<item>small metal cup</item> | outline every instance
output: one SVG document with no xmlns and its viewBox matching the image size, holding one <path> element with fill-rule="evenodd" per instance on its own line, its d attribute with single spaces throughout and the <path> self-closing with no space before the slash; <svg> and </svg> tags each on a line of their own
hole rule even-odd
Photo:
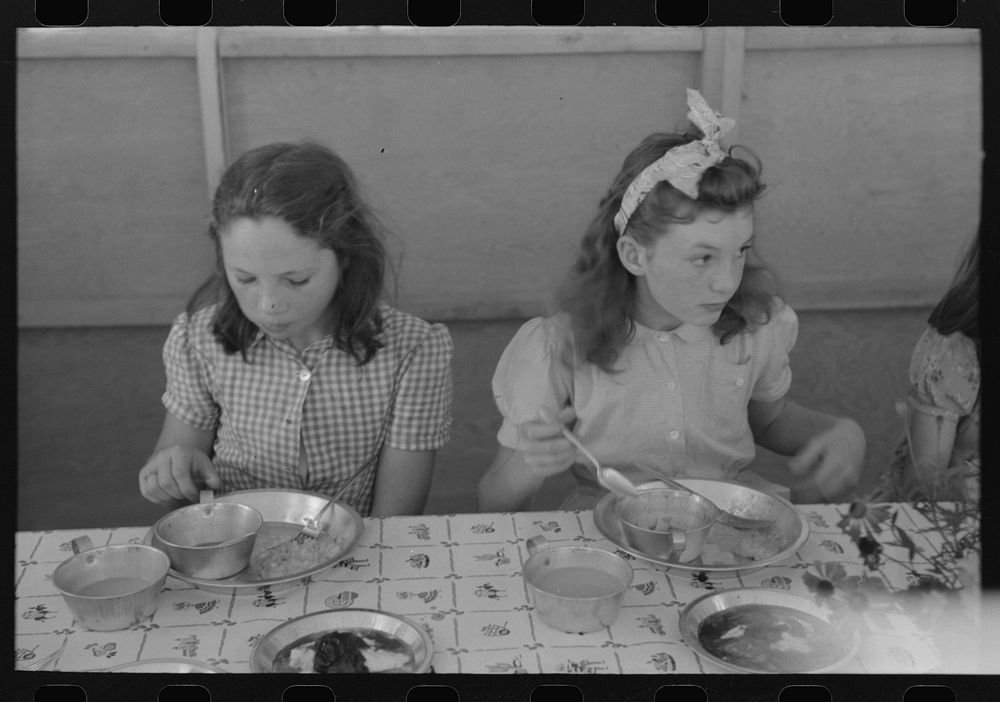
<svg viewBox="0 0 1000 702">
<path fill-rule="evenodd" d="M 712 502 L 703 497 L 685 491 L 668 488 L 643 489 L 638 496 L 617 499 L 614 510 L 620 521 L 624 539 L 627 545 L 644 555 L 657 560 L 687 563 L 700 556 L 709 532 L 719 515 L 719 510 Z"/>
<path fill-rule="evenodd" d="M 152 544 L 166 553 L 173 568 L 187 576 L 209 580 L 222 579 L 236 574 L 247 568 L 257 536 L 263 524 L 263 517 L 256 509 L 239 503 L 211 501 L 211 492 L 207 497 L 203 494 L 201 503 L 180 508 L 169 513 L 154 524 Z"/>
<path fill-rule="evenodd" d="M 582 546 L 546 546 L 544 537 L 539 536 L 528 540 L 527 546 L 531 556 L 524 565 L 523 577 L 533 601 L 536 613 L 545 624 L 557 630 L 572 633 L 592 632 L 608 626 L 617 618 L 622 600 L 633 579 L 633 571 L 628 562 L 610 551 Z M 598 573 L 587 582 L 575 582 L 569 590 L 561 591 L 552 585 L 551 574 L 568 569 L 589 569 Z M 586 571 L 572 570 L 565 573 L 579 574 Z M 606 585 L 596 581 L 606 581 Z"/>
<path fill-rule="evenodd" d="M 158 596 L 163 586 L 170 566 L 168 557 L 161 551 L 148 545 L 134 544 L 111 545 L 95 548 L 88 537 L 83 536 L 71 541 L 74 555 L 60 564 L 53 573 L 53 582 L 61 593 L 76 621 L 86 629 L 97 631 L 110 631 L 124 629 L 148 618 L 154 613 Z"/>
</svg>

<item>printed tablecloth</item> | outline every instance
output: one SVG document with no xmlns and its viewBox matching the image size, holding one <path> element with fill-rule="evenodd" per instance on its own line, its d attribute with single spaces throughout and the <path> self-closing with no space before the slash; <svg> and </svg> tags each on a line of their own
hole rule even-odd
<svg viewBox="0 0 1000 702">
<path fill-rule="evenodd" d="M 249 658 L 256 640 L 282 622 L 307 613 L 334 608 L 372 608 L 406 616 L 425 627 L 435 642 L 431 669 L 438 673 L 707 673 L 727 671 L 702 658 L 683 641 L 678 621 L 686 604 L 709 591 L 735 587 L 775 587 L 811 596 L 803 574 L 816 570 L 816 562 L 842 562 L 849 571 L 861 572 L 857 548 L 837 526 L 846 505 L 799 505 L 810 526 L 810 538 L 790 560 L 745 574 L 720 576 L 665 569 L 622 552 L 598 531 L 591 511 L 496 513 L 367 518 L 360 543 L 344 560 L 297 589 L 246 595 L 221 594 L 199 589 L 169 576 L 152 618 L 121 632 L 92 632 L 76 624 L 50 577 L 57 565 L 72 554 L 70 540 L 87 534 L 95 545 L 142 542 L 149 527 L 23 532 L 16 534 L 15 584 L 15 668 L 24 668 L 67 642 L 63 653 L 49 670 L 94 671 L 133 661 L 172 657 L 207 662 L 229 672 L 249 672 Z M 609 627 L 589 634 L 568 634 L 552 630 L 538 619 L 520 573 L 528 555 L 525 541 L 540 534 L 552 545 L 583 543 L 617 552 L 631 562 L 635 574 L 616 621 Z M 872 633 L 844 672 L 918 673 L 933 670 L 941 661 L 932 639 L 900 611 L 890 609 L 865 616 Z M 920 534 L 922 515 L 902 505 L 898 519 L 931 549 L 933 533 Z M 907 587 L 906 568 L 893 565 L 881 568 L 881 576 L 891 588 Z"/>
</svg>

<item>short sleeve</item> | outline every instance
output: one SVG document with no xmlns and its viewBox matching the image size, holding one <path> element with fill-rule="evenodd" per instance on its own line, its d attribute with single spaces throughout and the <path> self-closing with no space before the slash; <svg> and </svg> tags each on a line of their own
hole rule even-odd
<svg viewBox="0 0 1000 702">
<path fill-rule="evenodd" d="M 450 437 L 453 393 L 452 374 L 453 341 L 447 328 L 441 324 L 432 324 L 422 340 L 407 356 L 394 402 L 386 443 L 394 448 L 416 451 L 434 450 L 445 445 Z"/>
<path fill-rule="evenodd" d="M 202 430 L 211 430 L 215 428 L 219 415 L 219 408 L 213 398 L 208 364 L 203 355 L 195 347 L 195 326 L 188 314 L 180 314 L 174 321 L 163 348 L 163 357 L 166 379 L 166 388 L 161 401 L 169 412 L 185 423 Z"/>
<path fill-rule="evenodd" d="M 769 402 L 777 400 L 785 395 L 791 385 L 792 375 L 789 359 L 789 355 L 797 340 L 798 328 L 797 316 L 791 307 L 779 301 L 779 306 L 768 322 L 756 331 L 756 342 L 760 347 L 756 352 L 761 358 L 760 370 L 755 383 L 751 398 L 758 401 Z"/>
<path fill-rule="evenodd" d="M 915 345 L 909 368 L 911 387 L 910 404 L 925 412 L 949 417 L 957 421 L 961 417 L 971 414 L 979 394 L 980 372 L 974 342 L 963 334 L 957 332 L 949 335 L 942 335 L 932 328 L 928 328 Z"/>
<path fill-rule="evenodd" d="M 502 354 L 494 374 L 492 385 L 495 402 L 504 420 L 497 436 L 500 444 L 510 448 L 517 448 L 517 426 L 528 421 L 538 419 L 540 409 L 546 409 L 554 413 L 572 402 L 572 375 L 565 362 L 570 337 L 565 320 L 539 317 L 528 321 L 518 330 Z"/>
</svg>

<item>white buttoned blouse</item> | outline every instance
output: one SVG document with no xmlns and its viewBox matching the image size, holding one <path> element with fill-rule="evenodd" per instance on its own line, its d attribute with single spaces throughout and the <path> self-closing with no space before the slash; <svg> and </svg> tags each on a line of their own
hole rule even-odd
<svg viewBox="0 0 1000 702">
<path fill-rule="evenodd" d="M 563 344 L 575 351 L 566 315 L 531 319 L 520 328 L 502 354 L 493 378 L 494 397 L 504 420 L 497 436 L 501 446 L 518 448 L 517 425 L 538 418 L 541 407 L 553 412 L 572 404 L 578 419 L 573 429 L 602 464 L 621 467 L 641 464 L 665 475 L 734 479 L 755 457 L 755 446 L 746 416 L 749 400 L 773 401 L 783 397 L 791 383 L 789 355 L 798 334 L 797 315 L 779 300 L 769 322 L 750 332 L 743 332 L 722 345 L 711 328 L 685 324 L 667 333 L 636 324 L 634 335 L 622 350 L 615 367 L 621 372 L 608 374 L 588 362 L 570 369 L 561 361 Z M 593 484 L 593 471 L 574 467 L 578 483 Z"/>
</svg>

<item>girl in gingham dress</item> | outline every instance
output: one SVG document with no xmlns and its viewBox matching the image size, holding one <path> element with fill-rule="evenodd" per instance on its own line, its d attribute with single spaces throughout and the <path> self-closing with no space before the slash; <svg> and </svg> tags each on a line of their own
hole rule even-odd
<svg viewBox="0 0 1000 702">
<path fill-rule="evenodd" d="M 282 488 L 331 494 L 360 468 L 366 471 L 341 498 L 367 516 L 422 513 L 431 481 L 435 453 L 448 439 L 451 421 L 451 338 L 444 325 L 428 323 L 380 302 L 387 257 L 374 216 L 360 198 L 354 176 L 344 160 L 320 144 L 272 144 L 247 151 L 224 173 L 214 198 L 209 233 L 216 251 L 216 271 L 193 295 L 185 311 L 175 319 L 164 347 L 166 420 L 153 454 L 138 475 L 142 495 L 152 501 L 174 507 L 181 500 L 196 500 L 202 486 L 221 492 L 262 488 Z"/>
<path fill-rule="evenodd" d="M 754 241 L 754 201 L 764 192 L 758 166 L 722 150 L 717 141 L 733 124 L 710 109 L 698 93 L 689 91 L 691 129 L 684 133 L 652 134 L 628 155 L 582 241 L 580 253 L 559 298 L 559 314 L 530 320 L 522 326 L 501 356 L 492 384 L 502 421 L 496 458 L 479 483 L 478 498 L 482 510 L 516 510 L 529 505 L 544 481 L 570 468 L 577 486 L 562 507 L 590 509 L 604 492 L 597 485 L 593 467 L 560 432 L 568 425 L 602 464 L 617 467 L 635 481 L 649 481 L 655 474 L 740 480 L 788 494 L 788 488 L 767 482 L 745 470 L 755 457 L 755 443 L 790 458 L 788 484 L 796 484 L 794 499 L 816 501 L 840 496 L 857 484 L 866 442 L 856 421 L 810 411 L 784 398 L 792 379 L 787 358 L 797 336 L 797 315 L 772 292 L 771 278 L 762 266 L 746 261 Z"/>
</svg>

